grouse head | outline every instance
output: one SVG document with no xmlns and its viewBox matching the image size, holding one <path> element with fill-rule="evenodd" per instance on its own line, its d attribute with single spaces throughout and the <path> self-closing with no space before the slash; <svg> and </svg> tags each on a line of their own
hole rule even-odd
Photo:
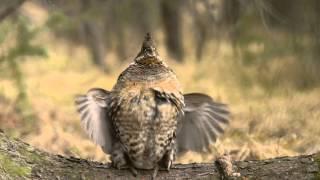
<svg viewBox="0 0 320 180">
<path fill-rule="evenodd" d="M 139 64 L 146 65 L 158 64 L 162 62 L 162 61 L 159 55 L 155 46 L 155 44 L 150 34 L 151 33 L 147 33 L 144 40 L 140 51 L 135 59 L 135 62 Z"/>
</svg>

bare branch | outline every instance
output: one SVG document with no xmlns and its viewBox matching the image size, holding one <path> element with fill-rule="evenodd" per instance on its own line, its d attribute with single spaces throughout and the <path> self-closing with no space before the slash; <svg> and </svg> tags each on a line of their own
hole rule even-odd
<svg viewBox="0 0 320 180">
<path fill-rule="evenodd" d="M 3 10 L 3 12 L 0 12 L 0 22 L 1 22 L 7 17 L 16 11 L 26 0 L 18 0 L 12 5 L 11 5 Z"/>
</svg>

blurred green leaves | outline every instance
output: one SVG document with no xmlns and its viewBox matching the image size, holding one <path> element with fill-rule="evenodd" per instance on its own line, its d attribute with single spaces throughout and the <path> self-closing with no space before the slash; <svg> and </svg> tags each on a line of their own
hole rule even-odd
<svg viewBox="0 0 320 180">
<path fill-rule="evenodd" d="M 37 36 L 41 32 L 41 28 L 32 28 L 29 22 L 24 17 L 20 17 L 20 16 L 13 19 L 7 19 L 0 24 L 0 48 L 1 52 L 0 57 L 0 68 L 1 72 L 0 76 L 6 77 L 12 80 L 16 88 L 18 93 L 15 101 L 17 110 L 22 116 L 25 119 L 26 125 L 31 127 L 34 125 L 29 121 L 34 121 L 36 118 L 33 111 L 27 96 L 27 87 L 25 83 L 24 78 L 21 62 L 27 59 L 26 57 L 34 56 L 43 57 L 47 57 L 47 53 L 45 49 L 42 45 L 38 45 L 31 43 Z M 26 129 L 30 129 L 27 126 Z"/>
</svg>

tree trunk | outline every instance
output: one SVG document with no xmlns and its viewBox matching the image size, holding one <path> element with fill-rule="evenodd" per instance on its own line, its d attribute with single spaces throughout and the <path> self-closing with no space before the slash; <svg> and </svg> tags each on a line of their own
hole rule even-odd
<svg viewBox="0 0 320 180">
<path fill-rule="evenodd" d="M 14 13 L 25 1 L 26 0 L 18 0 L 12 1 L 12 0 L 10 1 L 6 0 L 8 1 L 4 1 L 0 2 L 0 22 L 1 22 L 10 15 Z"/>
<path fill-rule="evenodd" d="M 165 38 L 165 43 L 168 51 L 170 55 L 178 61 L 182 62 L 184 54 L 183 50 L 182 41 L 181 12 L 181 7 L 183 3 L 179 0 L 180 1 L 161 0 L 160 3 L 160 8 L 162 21 L 164 26 Z"/>
<path fill-rule="evenodd" d="M 113 168 L 108 164 L 104 164 L 71 157 L 64 157 L 60 155 L 53 155 L 39 150 L 19 140 L 7 137 L 4 133 L 0 132 L 0 179 L 77 179 L 133 179 L 132 174 L 127 170 L 118 170 Z M 307 155 L 295 157 L 282 157 L 268 160 L 246 161 L 233 162 L 233 171 L 238 173 L 232 173 L 237 176 L 230 176 L 222 179 L 289 179 L 291 180 L 316 179 L 320 178 L 320 172 L 319 168 L 320 162 L 320 153 L 312 155 Z M 157 179 L 221 179 L 224 175 L 214 163 L 209 164 L 202 163 L 200 164 L 190 164 L 182 165 L 180 164 L 174 165 L 170 172 L 163 170 L 158 172 Z M 150 179 L 153 172 L 145 170 L 139 170 L 138 179 Z"/>
<path fill-rule="evenodd" d="M 104 42 L 103 33 L 101 29 L 98 25 L 97 22 L 90 20 L 87 18 L 83 18 L 82 21 L 82 25 L 84 30 L 86 43 L 91 56 L 92 61 L 94 65 L 95 65 L 100 69 L 105 72 L 109 72 L 109 70 L 104 60 L 105 58 L 106 50 Z M 81 3 L 81 10 L 84 14 L 88 15 L 89 9 L 93 7 L 90 0 L 82 0 Z"/>
</svg>

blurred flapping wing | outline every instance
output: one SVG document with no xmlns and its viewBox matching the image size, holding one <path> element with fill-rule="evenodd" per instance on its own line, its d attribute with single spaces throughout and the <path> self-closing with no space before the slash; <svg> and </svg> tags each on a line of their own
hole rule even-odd
<svg viewBox="0 0 320 180">
<path fill-rule="evenodd" d="M 80 95 L 76 96 L 75 100 L 76 108 L 80 115 L 81 119 L 81 124 L 84 129 L 92 141 L 101 146 L 106 153 L 110 153 L 111 151 L 114 138 L 114 134 L 111 121 L 107 114 L 108 112 L 108 102 L 110 97 L 110 92 L 103 89 L 97 88 L 93 88 L 88 91 L 86 95 Z"/>
<path fill-rule="evenodd" d="M 184 115 L 180 121 L 178 126 L 177 137 L 177 145 L 178 155 L 188 150 L 192 151 L 201 152 L 208 151 L 209 145 L 215 142 L 218 136 L 224 132 L 224 129 L 229 122 L 230 114 L 228 108 L 225 104 L 218 103 L 213 101 L 211 97 L 207 95 L 199 93 L 192 93 L 190 94 L 185 94 L 184 97 L 185 106 L 184 111 Z"/>
</svg>

